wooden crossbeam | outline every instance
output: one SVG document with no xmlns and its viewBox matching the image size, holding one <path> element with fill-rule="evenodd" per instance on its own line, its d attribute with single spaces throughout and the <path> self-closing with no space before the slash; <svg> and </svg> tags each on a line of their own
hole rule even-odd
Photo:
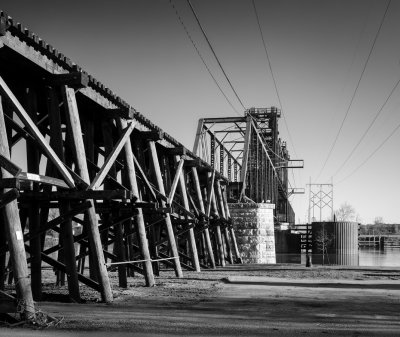
<svg viewBox="0 0 400 337">
<path fill-rule="evenodd" d="M 21 181 L 20 179 L 16 178 L 2 178 L 4 179 L 0 179 L 0 188 L 15 188 L 18 190 L 28 189 L 32 189 L 33 185 L 34 184 L 30 181 Z"/>
<path fill-rule="evenodd" d="M 24 109 L 10 89 L 4 81 L 0 75 L 0 93 L 6 97 L 9 101 L 13 107 L 15 112 L 30 132 L 33 135 L 48 158 L 55 166 L 59 171 L 62 176 L 69 187 L 75 187 L 74 181 L 72 177 L 62 162 L 51 147 L 49 145 L 35 124 Z"/>
<path fill-rule="evenodd" d="M 15 177 L 16 176 L 23 170 L 15 164 L 13 162 L 2 155 L 0 153 L 0 167 L 6 170 L 12 175 Z"/>
<path fill-rule="evenodd" d="M 27 201 L 31 200 L 40 201 L 65 200 L 83 200 L 87 199 L 100 200 L 125 199 L 131 199 L 132 196 L 130 192 L 126 190 L 89 190 L 83 191 L 69 190 L 67 191 L 45 191 L 41 192 L 25 191 L 20 194 L 20 201 Z"/>
<path fill-rule="evenodd" d="M 18 190 L 14 188 L 12 189 L 11 189 L 2 195 L 0 197 L 0 209 L 2 208 L 9 203 L 18 198 L 19 194 Z"/>
<path fill-rule="evenodd" d="M 50 185 L 63 188 L 69 188 L 69 187 L 63 180 L 55 178 L 42 175 L 29 173 L 25 172 L 22 172 L 17 176 L 20 180 L 32 182 L 36 182 L 47 185 Z"/>
<path fill-rule="evenodd" d="M 66 85 L 72 88 L 77 89 L 84 88 L 88 86 L 89 80 L 88 74 L 84 72 L 82 72 L 76 71 L 78 72 L 73 72 L 62 74 L 56 74 L 51 77 L 49 81 L 51 85 Z"/>
<path fill-rule="evenodd" d="M 115 146 L 111 153 L 109 154 L 100 170 L 96 176 L 93 180 L 88 189 L 92 189 L 95 190 L 100 187 L 111 168 L 123 147 L 125 143 L 130 136 L 135 126 L 135 122 L 131 122 L 124 130 L 118 142 Z"/>
<path fill-rule="evenodd" d="M 66 271 L 66 265 L 54 259 L 42 252 L 41 254 L 42 260 L 58 270 L 65 273 Z M 78 274 L 78 280 L 84 284 L 95 290 L 100 292 L 101 291 L 99 283 L 87 277 L 80 273 L 76 273 Z M 29 246 L 25 245 L 26 250 L 29 252 L 30 250 Z"/>
<path fill-rule="evenodd" d="M 0 290 L 0 313 L 12 313 L 16 312 L 17 303 L 17 299 L 14 297 Z"/>
</svg>

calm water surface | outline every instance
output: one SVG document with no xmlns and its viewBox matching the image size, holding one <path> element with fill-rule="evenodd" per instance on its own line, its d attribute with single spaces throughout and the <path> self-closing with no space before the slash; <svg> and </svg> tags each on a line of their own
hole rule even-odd
<svg viewBox="0 0 400 337">
<path fill-rule="evenodd" d="M 359 265 L 362 266 L 390 267 L 400 267 L 400 248 L 392 248 L 388 247 L 382 250 L 377 249 L 373 247 L 363 247 L 359 249 Z"/>
</svg>

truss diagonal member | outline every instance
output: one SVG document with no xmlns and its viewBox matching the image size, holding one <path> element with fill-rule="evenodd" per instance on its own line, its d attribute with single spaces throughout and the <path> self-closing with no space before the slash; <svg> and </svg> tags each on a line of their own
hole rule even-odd
<svg viewBox="0 0 400 337">
<path fill-rule="evenodd" d="M 54 151 L 47 142 L 35 124 L 24 109 L 10 89 L 4 81 L 0 75 L 0 94 L 4 95 L 8 99 L 17 115 L 27 128 L 33 137 L 34 136 L 41 148 L 48 158 L 55 166 L 59 171 L 62 176 L 69 187 L 75 187 L 74 180 L 71 175 L 65 167 L 63 163 L 59 158 Z"/>
<path fill-rule="evenodd" d="M 115 146 L 111 153 L 109 154 L 100 170 L 90 185 L 88 189 L 96 189 L 100 187 L 107 175 L 118 156 L 120 152 L 124 146 L 127 140 L 130 136 L 136 124 L 132 121 L 124 130 L 122 135 L 118 142 Z"/>
<path fill-rule="evenodd" d="M 170 193 L 168 197 L 168 203 L 171 204 L 172 204 L 176 190 L 178 184 L 180 180 L 180 175 L 181 177 L 182 169 L 184 164 L 184 160 L 185 159 L 181 158 L 178 163 L 176 170 L 175 175 L 171 188 Z"/>
<path fill-rule="evenodd" d="M 150 193 L 151 197 L 152 197 L 153 201 L 157 201 L 157 196 L 152 186 L 152 185 L 147 178 L 146 175 L 141 167 L 141 166 L 134 154 L 132 152 L 132 158 L 134 162 L 135 168 L 136 168 L 138 172 L 140 177 Z"/>
</svg>

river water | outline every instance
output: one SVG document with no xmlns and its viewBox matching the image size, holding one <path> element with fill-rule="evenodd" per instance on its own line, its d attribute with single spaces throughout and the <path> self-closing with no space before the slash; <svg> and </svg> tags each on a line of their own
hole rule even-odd
<svg viewBox="0 0 400 337">
<path fill-rule="evenodd" d="M 359 265 L 362 266 L 385 267 L 400 267 L 400 248 L 395 248 L 387 247 L 383 249 L 378 249 L 374 247 L 360 247 L 359 250 Z"/>
</svg>

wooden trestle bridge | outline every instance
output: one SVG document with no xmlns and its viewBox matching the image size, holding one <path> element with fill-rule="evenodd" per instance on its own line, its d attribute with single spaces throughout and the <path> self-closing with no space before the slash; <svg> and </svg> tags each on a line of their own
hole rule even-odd
<svg viewBox="0 0 400 337">
<path fill-rule="evenodd" d="M 80 302 L 80 283 L 97 290 L 105 303 L 113 300 L 108 273 L 109 268 L 118 269 L 119 285 L 125 288 L 132 273 L 143 274 L 147 287 L 155 284 L 154 277 L 166 266 L 174 269 L 177 277 L 182 277 L 182 270 L 199 270 L 241 261 L 229 213 L 228 202 L 249 201 L 260 202 L 269 200 L 278 205 L 277 217 L 283 221 L 294 222 L 293 212 L 288 201 L 287 170 L 289 159 L 285 145 L 277 139 L 277 110 L 249 111 L 243 117 L 230 120 L 244 137 L 243 158 L 231 155 L 237 148 L 227 148 L 225 142 L 212 138 L 220 147 L 220 152 L 212 151 L 209 158 L 203 155 L 205 140 L 199 135 L 212 129 L 206 125 L 219 121 L 202 120 L 195 146 L 196 155 L 188 150 L 57 50 L 1 11 L 0 18 L 0 163 L 1 168 L 0 191 L 0 290 L 4 290 L 6 282 L 15 284 L 18 299 L 23 301 L 25 317 L 35 319 L 34 301 L 40 301 L 42 293 L 43 262 L 54 268 L 57 283 L 66 279 L 71 300 Z M 52 246 L 45 246 L 46 233 L 50 231 L 58 233 L 58 241 Z M 255 124 L 269 119 L 270 123 L 267 129 Z M 82 233 L 73 233 L 75 224 L 82 225 Z"/>
</svg>

